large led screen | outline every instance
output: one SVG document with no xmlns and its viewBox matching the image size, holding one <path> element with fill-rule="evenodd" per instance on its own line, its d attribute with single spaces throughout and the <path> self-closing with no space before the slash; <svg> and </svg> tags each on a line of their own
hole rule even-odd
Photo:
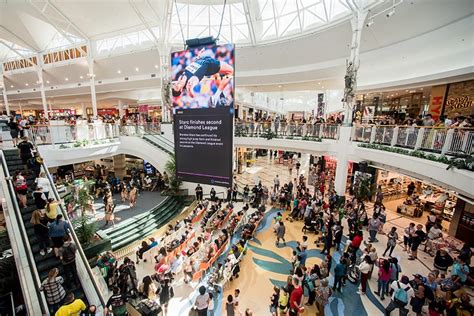
<svg viewBox="0 0 474 316">
<path fill-rule="evenodd" d="M 234 110 L 234 45 L 229 44 L 225 45 L 200 47 L 172 53 L 171 58 L 172 84 L 172 98 L 174 118 L 174 132 L 176 163 L 176 175 L 179 180 L 227 187 L 232 185 L 233 116 Z"/>
</svg>

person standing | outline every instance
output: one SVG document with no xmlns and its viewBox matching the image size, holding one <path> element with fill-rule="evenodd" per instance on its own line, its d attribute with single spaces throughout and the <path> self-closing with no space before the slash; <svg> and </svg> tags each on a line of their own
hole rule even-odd
<svg viewBox="0 0 474 316">
<path fill-rule="evenodd" d="M 301 166 L 301 163 L 299 161 L 298 159 L 295 165 L 296 169 L 296 174 L 299 175 L 299 171 Z"/>
<path fill-rule="evenodd" d="M 40 172 L 38 177 L 35 180 L 36 185 L 42 188 L 42 191 L 46 198 L 47 199 L 49 198 L 50 186 L 50 185 L 49 181 L 44 172 Z"/>
<path fill-rule="evenodd" d="M 377 292 L 375 292 L 376 295 L 380 295 L 382 302 L 385 298 L 386 291 L 388 282 L 389 281 L 391 277 L 392 271 L 389 260 L 383 260 L 381 264 L 379 264 L 378 281 L 378 285 Z"/>
<path fill-rule="evenodd" d="M 136 206 L 137 196 L 137 187 L 133 185 L 129 193 L 129 204 L 130 208 L 132 208 Z"/>
<path fill-rule="evenodd" d="M 27 137 L 21 137 L 22 141 L 18 144 L 20 158 L 22 161 L 25 166 L 30 158 L 31 159 L 33 156 L 32 152 L 34 148 L 34 146 L 29 142 Z"/>
<path fill-rule="evenodd" d="M 232 192 L 232 201 L 234 201 L 234 203 L 237 199 L 238 190 L 238 186 L 236 182 L 234 182 Z"/>
<path fill-rule="evenodd" d="M 24 208 L 27 207 L 27 196 L 28 188 L 26 180 L 20 171 L 14 178 L 14 184 L 15 192 L 16 192 L 20 208 Z"/>
<path fill-rule="evenodd" d="M 414 234 L 415 230 L 415 225 L 414 223 L 410 223 L 409 226 L 404 229 L 404 237 L 403 235 L 404 243 L 404 251 L 409 252 L 411 248 L 412 242 L 412 235 Z"/>
<path fill-rule="evenodd" d="M 114 214 L 115 204 L 114 206 L 112 194 L 110 191 L 106 193 L 105 198 L 105 226 L 107 226 L 109 222 L 110 220 L 115 228 Z"/>
<path fill-rule="evenodd" d="M 376 238 L 377 232 L 378 232 L 381 225 L 381 223 L 379 219 L 378 218 L 377 214 L 373 214 L 375 215 L 369 220 L 368 225 L 369 238 L 369 242 L 376 242 L 378 241 Z"/>
<path fill-rule="evenodd" d="M 18 144 L 19 128 L 18 124 L 12 116 L 8 124 L 9 129 L 10 127 L 10 133 L 14 147 L 17 147 Z"/>
<path fill-rule="evenodd" d="M 33 226 L 34 232 L 39 244 L 40 249 L 40 253 L 43 257 L 46 253 L 50 253 L 53 249 L 49 247 L 50 245 L 49 233 L 48 226 L 48 220 L 44 213 L 38 210 L 34 210 L 30 222 Z"/>
<path fill-rule="evenodd" d="M 243 198 L 244 202 L 248 202 L 249 200 L 249 194 L 250 190 L 248 186 L 249 185 L 245 185 L 245 187 L 243 189 Z"/>
<path fill-rule="evenodd" d="M 286 229 L 284 225 L 283 221 L 279 221 L 279 225 L 277 225 L 276 230 L 276 234 L 277 238 L 275 244 L 277 247 L 279 244 L 280 239 L 282 239 L 284 244 L 285 245 L 286 245 L 285 236 Z"/>
<path fill-rule="evenodd" d="M 360 291 L 356 292 L 361 295 L 365 295 L 366 293 L 367 282 L 372 268 L 372 261 L 370 258 L 370 256 L 366 255 L 361 263 L 358 267 L 360 272 L 361 277 L 360 286 Z"/>
<path fill-rule="evenodd" d="M 408 260 L 413 260 L 417 259 L 417 250 L 420 245 L 426 238 L 426 234 L 423 230 L 423 225 L 419 224 L 416 226 L 416 230 L 412 235 L 412 239 L 411 254 Z"/>
<path fill-rule="evenodd" d="M 119 287 L 115 286 L 113 289 L 113 294 L 109 299 L 106 304 L 105 309 L 105 315 L 107 315 L 110 310 L 112 311 L 114 316 L 124 316 L 128 315 L 126 307 L 127 299 L 126 295 L 121 293 Z"/>
<path fill-rule="evenodd" d="M 40 290 L 44 292 L 46 297 L 47 302 L 50 307 L 51 314 L 54 314 L 58 310 L 60 302 L 63 300 L 66 295 L 65 291 L 62 285 L 64 282 L 63 277 L 59 276 L 59 272 L 58 268 L 52 268 L 48 273 L 48 277 L 43 281 L 41 285 Z"/>
<path fill-rule="evenodd" d="M 296 316 L 299 314 L 304 312 L 303 299 L 303 289 L 301 286 L 301 281 L 296 276 L 292 276 L 292 283 L 294 287 L 293 291 L 291 291 L 289 302 L 289 310 L 288 315 L 291 316 Z"/>
<path fill-rule="evenodd" d="M 58 214 L 55 221 L 52 222 L 48 224 L 49 231 L 49 235 L 53 243 L 53 246 L 56 257 L 59 257 L 59 249 L 63 246 L 64 240 L 65 235 L 69 232 L 70 228 L 69 224 L 66 221 L 62 220 L 62 215 Z"/>
<path fill-rule="evenodd" d="M 316 287 L 316 306 L 319 314 L 317 315 L 321 316 L 325 316 L 325 307 L 329 302 L 329 298 L 332 294 L 332 290 L 331 289 L 328 285 L 329 284 L 328 280 L 325 278 L 320 281 L 320 286 Z"/>
<path fill-rule="evenodd" d="M 174 298 L 174 292 L 173 288 L 170 284 L 170 280 L 166 278 L 167 279 L 164 279 L 158 290 L 159 292 L 159 296 L 160 306 L 162 306 L 163 310 L 163 315 L 166 316 L 167 314 L 167 310 L 169 301 L 173 296 Z"/>
<path fill-rule="evenodd" d="M 333 291 L 336 291 L 341 292 L 342 285 L 343 283 L 343 279 L 345 275 L 345 266 L 341 259 L 336 265 L 334 269 L 334 278 Z"/>
<path fill-rule="evenodd" d="M 293 166 L 293 162 L 292 158 L 289 158 L 288 161 L 288 167 L 290 178 L 292 175 Z"/>
<path fill-rule="evenodd" d="M 198 201 L 202 201 L 203 195 L 203 189 L 200 184 L 198 184 L 195 189 L 196 200 Z"/>
<path fill-rule="evenodd" d="M 194 305 L 198 313 L 198 316 L 207 316 L 209 299 L 209 295 L 206 290 L 206 286 L 200 286 L 198 292 L 199 290 L 199 294 L 196 299 Z"/>
<path fill-rule="evenodd" d="M 64 238 L 64 242 L 63 246 L 59 250 L 59 258 L 63 265 L 64 271 L 65 276 L 68 282 L 72 282 L 79 287 L 80 282 L 78 277 L 76 263 L 75 261 L 77 248 L 75 244 L 71 240 L 70 236 L 66 235 Z"/>
<path fill-rule="evenodd" d="M 406 276 L 402 276 L 400 281 L 396 280 L 392 282 L 391 286 L 390 286 L 393 291 L 391 298 L 391 302 L 389 304 L 385 309 L 385 316 L 389 316 L 391 312 L 398 308 L 399 310 L 399 314 L 402 316 L 408 315 L 408 310 L 405 306 L 409 303 L 414 296 L 415 296 L 414 291 L 409 284 L 409 278 Z"/>
<path fill-rule="evenodd" d="M 210 198 L 212 202 L 215 202 L 216 200 L 216 192 L 214 188 L 212 186 L 210 193 Z"/>
<path fill-rule="evenodd" d="M 46 195 L 43 192 L 42 187 L 36 186 L 35 190 L 32 195 L 33 195 L 34 201 L 35 199 L 36 208 L 41 210 L 45 210 L 46 208 L 47 203 L 48 203 Z"/>
<path fill-rule="evenodd" d="M 388 250 L 389 251 L 389 255 L 391 258 L 394 249 L 396 245 L 396 243 L 398 239 L 398 235 L 396 231 L 396 227 L 392 227 L 391 230 L 388 235 L 387 247 L 384 252 L 383 254 L 384 258 Z"/>
<path fill-rule="evenodd" d="M 277 174 L 274 179 L 274 191 L 279 191 L 280 187 L 280 180 L 278 174 Z"/>
<path fill-rule="evenodd" d="M 81 312 L 85 311 L 87 307 L 84 302 L 80 299 L 75 299 L 74 293 L 72 292 L 68 293 L 65 299 L 63 304 L 55 314 L 55 316 L 78 316 L 82 313 Z"/>
</svg>

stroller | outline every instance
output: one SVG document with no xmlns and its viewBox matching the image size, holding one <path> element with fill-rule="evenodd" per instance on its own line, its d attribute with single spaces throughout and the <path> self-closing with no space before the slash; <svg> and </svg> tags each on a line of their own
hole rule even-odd
<svg viewBox="0 0 474 316">
<path fill-rule="evenodd" d="M 318 222 L 314 220 L 311 219 L 311 217 L 307 217 L 304 222 L 304 225 L 302 229 L 302 232 L 306 234 L 307 231 L 316 233 L 314 234 L 319 234 L 318 227 L 317 229 Z"/>
</svg>

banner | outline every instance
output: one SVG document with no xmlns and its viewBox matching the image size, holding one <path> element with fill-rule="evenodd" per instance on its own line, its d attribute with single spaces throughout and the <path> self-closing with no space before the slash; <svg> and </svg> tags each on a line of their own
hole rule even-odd
<svg viewBox="0 0 474 316">
<path fill-rule="evenodd" d="M 440 85 L 438 86 L 434 86 L 432 87 L 431 96 L 428 113 L 431 114 L 432 117 L 435 121 L 438 120 L 440 115 L 441 115 L 442 107 L 443 106 L 446 95 L 447 85 Z"/>
<path fill-rule="evenodd" d="M 219 186 L 231 187 L 232 183 L 233 120 L 234 112 L 234 45 L 229 44 L 217 46 L 208 46 L 171 53 L 172 95 L 176 165 L 176 175 L 179 180 Z"/>
<path fill-rule="evenodd" d="M 317 104 L 317 117 L 324 117 L 325 111 L 324 94 L 325 93 L 318 93 Z"/>
</svg>

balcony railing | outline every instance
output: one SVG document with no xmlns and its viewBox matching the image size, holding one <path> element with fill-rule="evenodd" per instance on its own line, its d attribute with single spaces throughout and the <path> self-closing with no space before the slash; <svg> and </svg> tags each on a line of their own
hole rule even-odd
<svg viewBox="0 0 474 316">
<path fill-rule="evenodd" d="M 264 137 L 270 133 L 271 133 L 278 138 L 303 137 L 327 139 L 339 139 L 339 125 L 327 124 L 313 124 L 307 123 L 303 124 L 293 123 L 278 123 L 278 124 L 267 122 L 247 122 L 243 123 L 235 123 L 235 136 L 240 137 Z"/>
<path fill-rule="evenodd" d="M 469 155 L 473 153 L 474 137 L 474 130 L 461 128 L 416 127 L 410 126 L 388 126 L 362 125 L 360 126 L 354 126 L 352 132 L 352 141 L 401 147 L 415 150 L 419 150 L 442 154 L 455 155 Z"/>
</svg>

